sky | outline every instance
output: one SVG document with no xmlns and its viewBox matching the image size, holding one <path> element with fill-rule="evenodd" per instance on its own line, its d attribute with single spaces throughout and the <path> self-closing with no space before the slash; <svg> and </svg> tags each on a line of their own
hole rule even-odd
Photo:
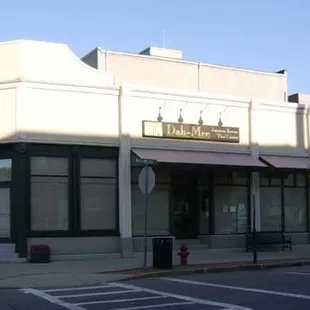
<svg viewBox="0 0 310 310">
<path fill-rule="evenodd" d="M 275 72 L 283 69 L 287 69 L 289 94 L 298 92 L 310 93 L 310 17 L 310 1 L 306 0 L 91 0 L 87 1 L 77 0 L 11 0 L 1 2 L 0 41 L 23 39 L 39 40 L 66 43 L 77 56 L 81 57 L 97 46 L 110 50 L 137 53 L 150 45 L 181 49 L 185 60 L 206 62 L 207 63 Z"/>
</svg>

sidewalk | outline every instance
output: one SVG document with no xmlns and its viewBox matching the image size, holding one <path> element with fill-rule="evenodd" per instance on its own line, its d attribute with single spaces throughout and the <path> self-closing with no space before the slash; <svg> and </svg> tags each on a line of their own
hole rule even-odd
<svg viewBox="0 0 310 310">
<path fill-rule="evenodd" d="M 149 268 L 143 270 L 143 253 L 136 253 L 134 258 L 123 259 L 112 257 L 107 257 L 103 259 L 99 259 L 72 261 L 54 261 L 48 264 L 12 263 L 0 263 L 0 288 L 52 287 L 90 285 L 102 283 L 109 281 L 116 281 L 137 276 L 142 276 L 148 273 L 149 275 L 154 273 L 152 267 L 152 253 L 148 253 L 148 264 Z M 242 250 L 196 250 L 191 252 L 189 259 L 189 265 L 186 269 L 192 272 L 196 269 L 231 267 L 246 266 L 251 267 L 253 257 L 253 253 L 247 253 Z M 305 245 L 301 246 L 294 246 L 292 252 L 286 251 L 258 252 L 258 264 L 291 263 L 295 261 L 308 261 L 310 264 L 310 245 Z M 174 252 L 174 272 L 184 272 L 184 268 L 177 267 L 179 264 L 179 258 Z"/>
</svg>

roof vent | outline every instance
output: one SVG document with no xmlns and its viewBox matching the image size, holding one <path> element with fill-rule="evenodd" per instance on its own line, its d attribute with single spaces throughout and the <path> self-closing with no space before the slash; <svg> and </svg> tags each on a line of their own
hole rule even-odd
<svg viewBox="0 0 310 310">
<path fill-rule="evenodd" d="M 182 59 L 183 57 L 182 52 L 181 50 L 169 49 L 157 47 L 153 47 L 151 46 L 149 47 L 148 47 L 139 53 L 141 55 L 146 55 L 155 57 L 159 57 L 177 59 Z"/>
</svg>

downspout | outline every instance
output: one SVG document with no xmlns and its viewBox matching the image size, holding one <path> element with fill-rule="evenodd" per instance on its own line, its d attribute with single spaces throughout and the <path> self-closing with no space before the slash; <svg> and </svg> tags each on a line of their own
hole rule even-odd
<svg viewBox="0 0 310 310">
<path fill-rule="evenodd" d="M 108 50 L 105 50 L 105 72 L 108 72 Z"/>
<path fill-rule="evenodd" d="M 310 108 L 309 103 L 307 103 L 306 108 L 306 120 L 307 142 L 307 147 L 306 145 L 308 152 L 308 167 L 310 170 L 310 118 L 309 120 L 310 116 Z"/>
<path fill-rule="evenodd" d="M 201 92 L 201 62 L 198 62 L 198 92 Z"/>
</svg>

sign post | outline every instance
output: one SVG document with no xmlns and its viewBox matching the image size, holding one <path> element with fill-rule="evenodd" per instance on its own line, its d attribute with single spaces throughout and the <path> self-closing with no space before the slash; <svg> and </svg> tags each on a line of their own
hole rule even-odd
<svg viewBox="0 0 310 310">
<path fill-rule="evenodd" d="M 144 195 L 145 213 L 144 214 L 144 268 L 148 267 L 147 266 L 147 234 L 148 212 L 148 196 L 152 191 L 155 185 L 155 174 L 153 170 L 149 165 L 158 163 L 154 160 L 144 159 L 139 159 L 139 163 L 141 163 L 145 165 L 143 169 L 141 171 L 139 177 L 139 187 L 141 191 Z"/>
<path fill-rule="evenodd" d="M 146 190 L 144 195 L 145 197 L 145 209 L 144 228 L 144 268 L 148 267 L 147 266 L 147 229 L 148 211 L 148 191 Z M 144 169 L 146 169 L 145 178 L 145 188 L 148 189 L 148 177 L 149 167 L 146 165 Z"/>
<path fill-rule="evenodd" d="M 150 159 L 136 158 L 135 161 L 136 165 L 137 164 L 148 166 L 155 165 L 157 164 L 157 160 Z"/>
<path fill-rule="evenodd" d="M 253 229 L 252 234 L 253 234 L 252 238 L 253 242 L 253 264 L 257 264 L 257 254 L 256 237 L 256 206 L 255 195 L 253 195 Z"/>
</svg>

